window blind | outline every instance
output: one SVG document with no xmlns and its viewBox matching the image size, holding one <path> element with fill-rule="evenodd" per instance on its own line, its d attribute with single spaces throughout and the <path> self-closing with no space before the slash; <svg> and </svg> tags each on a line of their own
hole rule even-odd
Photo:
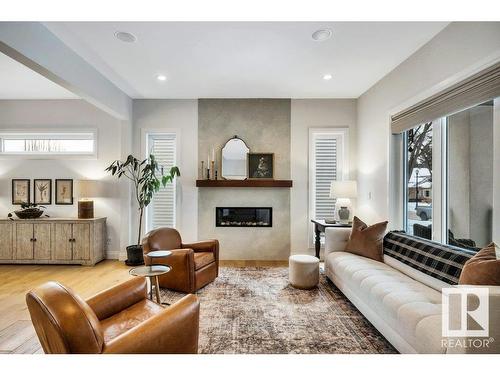
<svg viewBox="0 0 500 375">
<path fill-rule="evenodd" d="M 321 219 L 332 218 L 334 214 L 335 204 L 335 199 L 329 198 L 330 188 L 331 181 L 336 180 L 338 171 L 337 172 L 338 161 L 337 163 L 338 136 L 333 134 L 319 134 L 314 137 L 314 169 L 313 173 L 314 179 L 313 183 L 314 187 L 314 215 L 315 219 Z"/>
<path fill-rule="evenodd" d="M 161 227 L 175 227 L 176 217 L 175 218 L 176 204 L 176 191 L 175 182 L 161 188 L 155 195 L 152 201 L 148 207 L 148 214 L 147 231 Z M 164 168 L 166 174 L 172 166 L 176 165 L 176 139 L 175 134 L 155 134 L 149 136 L 148 148 L 152 154 L 156 157 L 158 164 Z"/>
<path fill-rule="evenodd" d="M 438 118 L 446 116 L 479 104 L 493 99 L 500 96 L 500 62 L 488 68 L 413 106 L 392 116 L 391 121 L 391 129 L 393 134 L 397 134 L 421 124 L 432 121 Z"/>
</svg>

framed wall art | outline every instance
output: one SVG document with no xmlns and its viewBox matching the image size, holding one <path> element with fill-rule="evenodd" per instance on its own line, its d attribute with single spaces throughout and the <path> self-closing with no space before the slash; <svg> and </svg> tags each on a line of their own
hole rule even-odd
<svg viewBox="0 0 500 375">
<path fill-rule="evenodd" d="M 40 205 L 48 205 L 52 204 L 52 179 L 34 179 L 34 203 Z"/>
<path fill-rule="evenodd" d="M 55 205 L 73 205 L 73 179 L 55 179 Z"/>
<path fill-rule="evenodd" d="M 248 153 L 248 179 L 274 179 L 274 153 Z"/>
<path fill-rule="evenodd" d="M 12 179 L 12 205 L 19 205 L 31 202 L 30 201 L 30 179 Z"/>
</svg>

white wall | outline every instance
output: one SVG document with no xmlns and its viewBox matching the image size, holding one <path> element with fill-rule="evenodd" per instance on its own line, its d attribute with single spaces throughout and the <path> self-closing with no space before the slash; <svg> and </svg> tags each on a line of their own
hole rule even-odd
<svg viewBox="0 0 500 375">
<path fill-rule="evenodd" d="M 198 100 L 161 100 L 145 99 L 133 101 L 133 151 L 136 157 L 142 157 L 146 150 L 141 150 L 142 136 L 145 130 L 155 130 L 176 131 L 178 136 L 179 161 L 178 165 L 182 174 L 177 183 L 177 201 L 178 205 L 177 228 L 180 232 L 184 242 L 194 241 L 198 239 L 198 197 L 195 183 L 198 172 Z M 137 230 L 137 212 L 133 209 L 131 224 L 133 239 Z"/>
<path fill-rule="evenodd" d="M 349 128 L 350 178 L 355 179 L 356 151 L 356 99 L 293 99 L 291 103 L 291 176 L 293 183 L 290 200 L 291 232 L 291 253 L 314 253 L 308 241 L 308 230 L 313 224 L 309 222 L 308 211 L 309 192 L 308 185 L 309 128 Z"/>
<path fill-rule="evenodd" d="M 35 160 L 6 157 L 0 157 L 0 216 L 5 217 L 11 211 L 20 207 L 11 205 L 11 178 L 50 178 L 93 179 L 102 180 L 101 184 L 103 196 L 95 199 L 95 216 L 106 216 L 108 227 L 108 241 L 107 258 L 118 258 L 119 249 L 123 246 L 121 224 L 122 210 L 117 181 L 106 174 L 104 170 L 113 160 L 120 158 L 121 146 L 121 122 L 82 100 L 0 100 L 0 129 L 42 128 L 64 129 L 71 128 L 98 128 L 98 153 L 97 158 L 87 159 L 62 158 L 49 160 Z M 77 217 L 77 200 L 75 196 L 74 205 L 70 206 L 62 206 L 53 204 L 47 206 L 46 213 L 53 217 Z M 55 181 L 53 181 L 52 189 L 54 198 Z"/>
<path fill-rule="evenodd" d="M 402 109 L 465 77 L 500 58 L 500 23 L 455 22 L 451 24 L 424 46 L 371 88 L 358 99 L 358 135 L 357 148 L 358 152 L 357 171 L 359 189 L 358 204 L 358 211 L 369 223 L 395 216 L 395 202 L 390 202 L 389 188 L 390 122 L 390 114 Z"/>
</svg>

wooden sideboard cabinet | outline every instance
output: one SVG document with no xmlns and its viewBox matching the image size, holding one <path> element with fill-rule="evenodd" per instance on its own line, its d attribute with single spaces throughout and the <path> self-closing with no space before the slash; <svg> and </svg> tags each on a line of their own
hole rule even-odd
<svg viewBox="0 0 500 375">
<path fill-rule="evenodd" d="M 106 218 L 83 219 L 57 218 L 43 218 L 30 220 L 0 220 L 0 263 L 51 264 L 72 264 L 93 265 L 105 258 L 106 233 Z"/>
</svg>

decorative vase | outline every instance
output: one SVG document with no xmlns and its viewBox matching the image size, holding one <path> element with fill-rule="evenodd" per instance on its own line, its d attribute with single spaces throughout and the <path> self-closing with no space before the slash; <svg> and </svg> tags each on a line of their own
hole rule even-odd
<svg viewBox="0 0 500 375">
<path fill-rule="evenodd" d="M 142 245 L 131 245 L 126 247 L 127 253 L 127 259 L 125 262 L 126 265 L 131 266 L 136 266 L 143 265 L 144 263 L 143 250 Z"/>
<path fill-rule="evenodd" d="M 345 206 L 342 206 L 339 210 L 338 212 L 341 223 L 348 223 L 349 219 L 350 213 L 349 209 Z"/>
</svg>

